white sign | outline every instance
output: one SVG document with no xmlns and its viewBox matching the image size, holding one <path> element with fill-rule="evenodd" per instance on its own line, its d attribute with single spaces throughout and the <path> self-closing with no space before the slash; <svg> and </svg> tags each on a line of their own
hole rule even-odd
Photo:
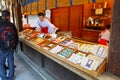
<svg viewBox="0 0 120 80">
<path fill-rule="evenodd" d="M 50 10 L 46 10 L 45 13 L 46 14 L 45 17 L 50 18 L 51 16 L 51 11 Z"/>
</svg>

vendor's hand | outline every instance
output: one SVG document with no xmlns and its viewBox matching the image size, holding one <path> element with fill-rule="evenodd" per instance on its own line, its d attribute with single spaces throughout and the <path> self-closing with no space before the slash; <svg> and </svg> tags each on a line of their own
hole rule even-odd
<svg viewBox="0 0 120 80">
<path fill-rule="evenodd" d="M 42 31 L 38 28 L 36 28 L 35 31 L 40 32 Z"/>
<path fill-rule="evenodd" d="M 55 32 L 54 33 L 56 33 L 56 31 L 60 28 L 55 27 Z"/>
</svg>

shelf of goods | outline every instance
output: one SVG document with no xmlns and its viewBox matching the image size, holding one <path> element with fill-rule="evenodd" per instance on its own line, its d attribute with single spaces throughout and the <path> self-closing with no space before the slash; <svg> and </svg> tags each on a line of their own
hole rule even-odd
<svg viewBox="0 0 120 80">
<path fill-rule="evenodd" d="M 39 33 L 33 30 L 27 29 L 19 33 L 19 39 L 22 43 L 23 42 L 34 49 L 58 63 L 68 69 L 79 75 L 80 75 L 81 72 L 91 76 L 96 77 L 100 76 L 104 71 L 105 73 L 106 61 L 108 51 L 108 47 L 106 46 L 101 45 L 93 43 L 80 40 L 71 38 L 68 38 L 64 36 L 60 36 L 56 38 L 52 38 L 50 34 L 47 34 Z"/>
</svg>

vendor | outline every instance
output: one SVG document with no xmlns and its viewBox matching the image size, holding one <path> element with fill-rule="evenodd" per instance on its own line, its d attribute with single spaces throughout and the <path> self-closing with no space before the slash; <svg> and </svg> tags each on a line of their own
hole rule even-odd
<svg viewBox="0 0 120 80">
<path fill-rule="evenodd" d="M 39 17 L 36 22 L 36 28 L 37 26 L 36 30 L 42 33 L 48 33 L 52 34 L 56 32 L 55 31 L 58 29 L 46 18 L 45 17 L 44 13 L 40 13 L 42 12 L 38 13 L 38 17 Z"/>
<path fill-rule="evenodd" d="M 110 37 L 110 27 L 112 26 L 108 25 L 107 25 L 104 31 L 102 31 L 99 35 L 99 36 L 98 42 L 99 44 L 108 45 Z"/>
</svg>

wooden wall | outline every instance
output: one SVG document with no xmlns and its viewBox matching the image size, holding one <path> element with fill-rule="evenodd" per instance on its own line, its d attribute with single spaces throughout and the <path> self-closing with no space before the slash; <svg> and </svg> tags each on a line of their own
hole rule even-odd
<svg viewBox="0 0 120 80">
<path fill-rule="evenodd" d="M 53 9 L 51 11 L 52 15 L 51 16 L 51 20 L 54 25 L 63 31 L 68 31 L 69 21 L 69 7 L 61 7 L 63 8 Z"/>
<path fill-rule="evenodd" d="M 83 23 L 84 21 L 83 26 L 85 26 L 87 19 L 87 18 L 91 16 L 91 14 L 92 4 L 85 4 L 84 7 L 83 14 L 84 18 L 83 16 Z"/>
<path fill-rule="evenodd" d="M 63 8 L 59 8 L 59 28 L 64 31 L 67 31 L 68 30 L 69 22 L 69 8 L 67 7 Z"/>
<path fill-rule="evenodd" d="M 57 9 L 52 9 L 51 12 L 52 13 L 51 16 L 51 20 L 54 25 L 59 28 L 59 10 Z"/>
<path fill-rule="evenodd" d="M 83 10 L 83 5 L 79 5 L 79 6 L 63 7 L 55 9 L 52 9 L 51 12 L 52 13 L 51 18 L 52 23 L 56 25 L 55 26 L 59 28 L 60 30 L 65 31 L 71 31 L 73 36 L 79 37 L 80 38 L 82 34 L 81 35 L 83 23 L 83 16 L 82 18 L 83 14 L 82 12 Z"/>
<path fill-rule="evenodd" d="M 69 29 L 72 33 L 72 35 L 77 37 L 81 38 L 82 27 L 83 23 L 83 16 L 82 18 L 83 14 L 82 12 L 83 10 L 83 5 L 78 5 L 80 6 L 74 6 L 70 7 L 70 22 Z"/>
</svg>

